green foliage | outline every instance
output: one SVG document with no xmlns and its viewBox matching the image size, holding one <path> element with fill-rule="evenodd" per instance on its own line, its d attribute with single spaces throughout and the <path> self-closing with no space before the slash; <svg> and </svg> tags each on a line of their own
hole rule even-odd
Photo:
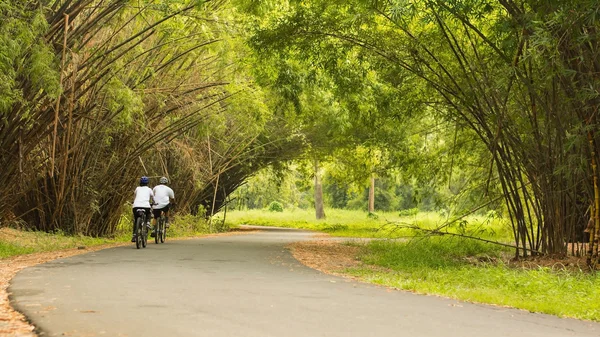
<svg viewBox="0 0 600 337">
<path fill-rule="evenodd" d="M 286 120 L 273 117 L 279 106 L 274 89 L 257 87 L 254 75 L 257 63 L 243 39 L 247 31 L 239 24 L 243 21 L 236 9 L 224 2 L 139 0 L 134 6 L 120 0 L 81 2 L 51 1 L 42 6 L 35 0 L 10 0 L 0 3 L 0 143 L 4 153 L 0 158 L 3 169 L 0 180 L 5 191 L 19 189 L 19 197 L 0 192 L 0 219 L 18 216 L 30 227 L 48 232 L 58 228 L 68 233 L 78 233 L 96 236 L 111 236 L 122 229 L 122 215 L 131 211 L 126 206 L 132 196 L 123 190 L 133 190 L 140 175 L 155 177 L 168 176 L 172 180 L 181 213 L 201 214 L 198 208 L 218 210 L 226 204 L 228 194 L 241 185 L 247 177 L 281 158 L 292 157 L 300 153 L 302 144 Z M 199 231 L 199 225 L 181 232 Z M 227 229 L 215 222 L 213 228 Z M 63 26 L 68 13 L 69 27 Z M 215 188 L 219 192 L 213 202 Z"/>
<path fill-rule="evenodd" d="M 168 234 L 174 237 L 187 237 L 210 233 L 208 223 L 205 217 L 203 216 L 187 214 L 182 216 L 176 216 L 171 222 Z"/>
<path fill-rule="evenodd" d="M 444 185 L 440 186 L 433 182 L 420 182 L 415 179 L 402 179 L 411 172 L 399 172 L 395 170 L 390 170 L 385 177 L 377 178 L 375 184 L 375 207 L 377 211 L 391 212 L 400 211 L 400 215 L 415 215 L 411 212 L 426 211 L 437 211 L 444 208 L 447 213 L 459 214 L 479 206 L 479 201 L 480 190 L 457 188 L 456 192 Z M 268 206 L 267 202 L 274 199 L 280 200 L 282 204 L 305 209 L 311 207 L 314 196 L 312 181 L 312 174 L 308 169 L 306 162 L 296 162 L 279 171 L 271 169 L 263 170 L 252 178 L 233 195 L 241 201 L 233 203 L 236 208 L 260 209 Z M 322 169 L 325 173 L 322 180 L 325 202 L 326 206 L 339 209 L 366 210 L 368 201 L 368 180 L 356 182 L 342 170 L 337 158 L 332 158 L 330 162 L 323 165 Z M 485 207 L 477 214 L 482 214 L 494 208 L 498 208 L 498 204 L 491 204 L 490 207 Z"/>
<path fill-rule="evenodd" d="M 60 91 L 56 57 L 51 48 L 42 37 L 48 26 L 43 13 L 37 6 L 32 8 L 32 1 L 19 1 L 9 0 L 0 4 L 0 42 L 0 117 L 5 118 L 4 115 L 18 102 L 25 105 L 32 103 L 23 101 L 23 91 L 19 86 L 21 81 L 28 80 L 31 84 L 30 90 L 35 93 L 42 92 L 54 98 Z M 27 120 L 27 113 L 21 119 Z"/>
<path fill-rule="evenodd" d="M 367 214 L 367 218 L 369 219 L 378 220 L 379 218 L 379 217 L 376 213 L 368 212 Z"/>
<path fill-rule="evenodd" d="M 141 97 L 119 79 L 117 77 L 113 77 L 105 86 L 106 102 L 105 100 L 106 108 L 109 113 L 116 115 L 115 122 L 115 129 L 109 131 L 114 132 L 118 132 L 130 128 L 135 122 L 139 123 L 143 115 L 144 104 Z"/>
<path fill-rule="evenodd" d="M 342 224 L 337 223 L 333 224 L 323 224 L 318 227 L 321 231 L 332 233 L 334 232 L 338 232 L 345 231 L 349 229 L 349 227 L 350 226 Z"/>
<path fill-rule="evenodd" d="M 268 206 L 267 209 L 272 212 L 283 212 L 284 210 L 283 205 L 280 203 L 276 201 L 272 201 Z"/>
<path fill-rule="evenodd" d="M 32 247 L 23 247 L 22 245 L 13 243 L 9 243 L 1 241 L 0 242 L 0 259 L 9 257 L 14 256 L 27 254 L 32 253 L 36 250 Z"/>
<path fill-rule="evenodd" d="M 283 208 L 298 208 L 305 209 L 310 208 L 313 201 L 314 195 L 312 191 L 312 186 L 307 178 L 309 173 L 298 167 L 291 165 L 290 167 L 268 168 L 257 173 L 251 178 L 232 195 L 234 199 L 232 206 L 237 209 L 263 209 L 269 207 L 269 203 L 273 200 L 279 200 Z"/>
<path fill-rule="evenodd" d="M 417 208 L 411 208 L 409 209 L 401 210 L 399 213 L 400 216 L 414 216 L 418 214 L 419 213 L 419 209 Z"/>
<path fill-rule="evenodd" d="M 368 202 L 366 198 L 365 200 L 365 197 L 361 195 L 362 196 L 357 196 L 353 199 L 348 201 L 346 208 L 350 210 L 366 210 L 368 207 Z"/>
<path fill-rule="evenodd" d="M 590 134 L 578 128 L 585 124 L 598 128 L 592 111 L 597 111 L 598 80 L 590 74 L 598 73 L 597 52 L 600 41 L 595 33 L 597 25 L 597 5 L 589 0 L 564 3 L 553 1 L 542 3 L 525 1 L 520 5 L 504 2 L 491 3 L 431 1 L 370 2 L 358 0 L 339 2 L 314 0 L 302 2 L 289 2 L 282 6 L 254 5 L 252 12 L 261 14 L 250 42 L 259 53 L 293 67 L 274 67 L 282 77 L 304 84 L 314 71 L 341 108 L 337 124 L 352 141 L 329 153 L 342 163 L 348 181 L 358 182 L 375 173 L 382 177 L 389 174 L 390 167 L 399 168 L 405 181 L 413 179 L 411 197 L 421 210 L 433 211 L 443 208 L 462 213 L 484 202 L 497 210 L 503 209 L 497 196 L 502 193 L 510 206 L 504 208 L 524 229 L 514 228 L 514 232 L 525 234 L 528 247 L 552 247 L 554 253 L 564 253 L 567 233 L 579 232 L 572 214 L 582 214 L 594 198 L 588 158 L 584 144 Z M 397 209 L 398 200 L 388 193 L 380 193 L 379 204 L 385 208 Z M 292 90 L 294 105 L 307 106 L 300 96 L 310 85 L 298 85 Z M 556 189 L 563 190 L 560 213 L 544 200 L 553 200 Z M 553 222 L 557 237 L 536 229 L 546 221 Z M 345 203 L 346 207 L 360 208 L 362 203 L 355 196 Z M 556 219 L 565 219 L 556 227 Z M 416 207 L 405 204 L 401 209 Z M 584 202 L 579 193 L 586 194 Z"/>
</svg>

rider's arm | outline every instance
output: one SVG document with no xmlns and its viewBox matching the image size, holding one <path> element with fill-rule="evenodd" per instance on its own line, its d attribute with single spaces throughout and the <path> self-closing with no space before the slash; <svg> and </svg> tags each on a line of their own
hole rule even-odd
<svg viewBox="0 0 600 337">
<path fill-rule="evenodd" d="M 155 204 L 154 195 L 154 193 L 152 189 L 150 189 L 150 199 L 149 201 L 151 206 Z"/>
<path fill-rule="evenodd" d="M 175 198 L 173 190 L 170 187 L 168 193 L 169 191 L 169 194 L 170 202 L 173 203 L 175 202 Z"/>
</svg>

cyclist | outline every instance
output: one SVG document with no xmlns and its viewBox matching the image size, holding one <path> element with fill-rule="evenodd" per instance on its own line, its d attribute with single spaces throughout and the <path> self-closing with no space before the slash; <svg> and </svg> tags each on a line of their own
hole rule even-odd
<svg viewBox="0 0 600 337">
<path fill-rule="evenodd" d="M 149 221 L 151 214 L 151 199 L 154 199 L 154 194 L 152 189 L 148 186 L 149 178 L 143 175 L 140 180 L 140 186 L 137 187 L 134 193 L 135 197 L 133 204 L 133 209 L 134 221 L 132 242 L 136 242 L 136 230 L 135 225 L 138 216 L 137 211 L 142 208 L 145 212 L 147 221 Z M 147 226 L 149 227 L 149 223 L 147 222 Z"/>
<path fill-rule="evenodd" d="M 166 228 L 169 228 L 169 209 L 171 205 L 171 201 L 175 200 L 174 191 L 166 185 L 169 183 L 168 178 L 164 177 L 160 177 L 159 185 L 155 186 L 153 190 L 155 203 L 153 207 L 153 213 L 154 217 L 152 220 L 152 227 L 155 228 L 156 221 L 160 217 L 162 212 L 166 213 L 165 214 L 166 220 Z M 153 229 L 152 234 L 153 238 L 155 234 Z"/>
</svg>

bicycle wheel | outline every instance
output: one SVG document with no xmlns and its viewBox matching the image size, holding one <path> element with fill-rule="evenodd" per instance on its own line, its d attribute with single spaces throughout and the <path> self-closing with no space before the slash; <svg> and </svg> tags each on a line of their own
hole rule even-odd
<svg viewBox="0 0 600 337">
<path fill-rule="evenodd" d="M 147 245 L 147 233 L 146 220 L 144 216 L 143 222 L 141 226 L 142 230 L 142 246 L 144 249 Z"/>
<path fill-rule="evenodd" d="M 166 230 L 167 232 L 166 223 L 166 218 L 163 216 L 161 216 L 160 221 L 161 219 L 161 223 L 160 228 L 161 228 L 160 237 L 161 243 L 164 243 L 166 239 Z"/>
<path fill-rule="evenodd" d="M 139 250 L 142 244 L 142 229 L 143 219 L 142 219 L 139 217 L 138 217 L 135 224 L 136 228 L 136 232 L 135 230 L 136 236 L 136 241 L 135 241 L 137 250 L 138 248 Z"/>
</svg>

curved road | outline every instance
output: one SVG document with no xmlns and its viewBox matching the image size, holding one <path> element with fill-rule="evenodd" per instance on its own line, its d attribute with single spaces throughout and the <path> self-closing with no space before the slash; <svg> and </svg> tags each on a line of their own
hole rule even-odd
<svg viewBox="0 0 600 337">
<path fill-rule="evenodd" d="M 245 235 L 216 237 L 168 242 L 160 245 L 149 243 L 148 249 L 136 250 L 132 245 L 95 252 L 51 262 L 23 270 L 13 279 L 11 287 L 13 305 L 22 312 L 38 327 L 41 336 L 242 336 L 247 337 L 392 336 L 430 337 L 434 336 L 487 337 L 527 336 L 532 337 L 600 336 L 600 324 L 559 318 L 510 309 L 472 304 L 430 296 L 422 296 L 359 283 L 321 273 L 300 265 L 284 247 L 291 242 L 310 239 L 312 233 L 293 230 L 271 228 L 266 230 Z"/>
</svg>

